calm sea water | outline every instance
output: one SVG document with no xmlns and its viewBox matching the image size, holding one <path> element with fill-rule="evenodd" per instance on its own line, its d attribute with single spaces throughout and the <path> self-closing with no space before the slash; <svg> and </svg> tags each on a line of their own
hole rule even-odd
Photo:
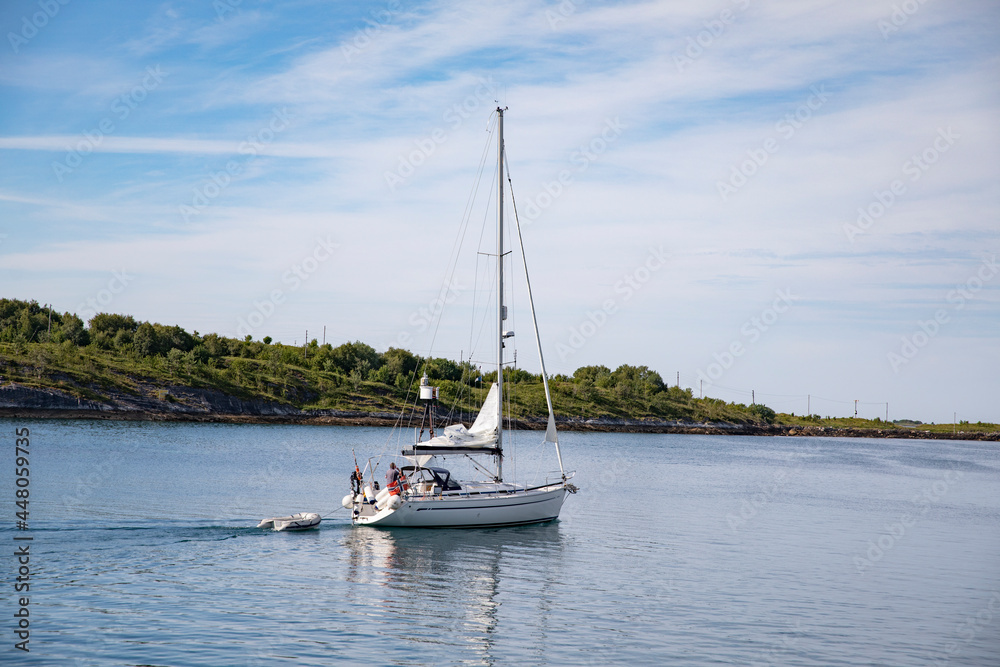
<svg viewBox="0 0 1000 667">
<path fill-rule="evenodd" d="M 563 451 L 582 491 L 568 499 L 560 521 L 544 525 L 490 530 L 353 529 L 338 501 L 347 491 L 353 446 L 361 457 L 381 451 L 390 439 L 389 430 L 336 427 L 160 424 L 0 420 L 8 461 L 3 465 L 9 517 L 0 524 L 0 537 L 13 553 L 14 521 L 14 427 L 30 427 L 31 654 L 15 650 L 14 558 L 6 558 L 0 652 L 2 663 L 56 665 L 634 665 L 1000 665 L 1000 448 L 995 443 L 563 433 Z M 327 515 L 319 531 L 287 534 L 255 529 L 260 518 L 311 510 Z M 551 453 L 538 451 L 537 434 L 519 434 L 517 476 L 523 480 L 552 468 Z"/>
</svg>

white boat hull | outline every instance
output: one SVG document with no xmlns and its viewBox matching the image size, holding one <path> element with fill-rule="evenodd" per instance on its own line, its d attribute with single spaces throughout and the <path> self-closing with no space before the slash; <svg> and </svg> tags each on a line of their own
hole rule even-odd
<svg viewBox="0 0 1000 667">
<path fill-rule="evenodd" d="M 398 509 L 383 508 L 374 514 L 369 506 L 364 508 L 354 520 L 355 524 L 385 527 L 490 527 L 522 525 L 550 521 L 557 518 L 564 500 L 569 491 L 563 483 L 535 489 L 493 494 L 459 494 L 430 497 L 420 496 L 404 497 Z"/>
<path fill-rule="evenodd" d="M 298 513 L 284 517 L 277 517 L 263 520 L 258 524 L 257 528 L 272 528 L 277 532 L 290 531 L 308 530 L 318 527 L 321 521 L 320 515 L 316 513 Z"/>
</svg>

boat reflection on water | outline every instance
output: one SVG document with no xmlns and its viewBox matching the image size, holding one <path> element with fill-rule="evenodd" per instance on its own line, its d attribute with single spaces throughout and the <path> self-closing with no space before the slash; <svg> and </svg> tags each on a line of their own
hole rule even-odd
<svg viewBox="0 0 1000 667">
<path fill-rule="evenodd" d="M 493 639 L 504 631 L 504 619 L 516 613 L 516 628 L 533 627 L 532 638 L 522 637 L 522 641 L 544 640 L 553 602 L 549 589 L 557 579 L 566 542 L 558 522 L 541 525 L 492 529 L 355 529 L 344 536 L 349 559 L 346 576 L 354 603 L 374 607 L 368 612 L 385 623 L 380 630 L 419 643 L 457 643 L 478 645 L 486 662 L 492 661 Z M 381 595 L 369 587 L 357 588 L 356 584 L 381 586 Z"/>
</svg>

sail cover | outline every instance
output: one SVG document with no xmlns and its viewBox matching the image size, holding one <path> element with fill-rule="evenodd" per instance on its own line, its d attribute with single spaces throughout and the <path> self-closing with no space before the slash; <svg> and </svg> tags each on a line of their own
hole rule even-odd
<svg viewBox="0 0 1000 667">
<path fill-rule="evenodd" d="M 413 452 L 429 453 L 466 452 L 470 451 L 496 453 L 498 446 L 498 405 L 499 397 L 497 385 L 494 383 L 489 391 L 481 410 L 471 428 L 467 428 L 462 424 L 456 424 L 445 427 L 443 434 L 421 443 L 415 444 Z"/>
</svg>

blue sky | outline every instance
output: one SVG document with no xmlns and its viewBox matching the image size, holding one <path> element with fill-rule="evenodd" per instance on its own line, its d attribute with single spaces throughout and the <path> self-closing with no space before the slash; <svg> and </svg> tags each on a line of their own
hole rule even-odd
<svg viewBox="0 0 1000 667">
<path fill-rule="evenodd" d="M 778 410 L 836 415 L 886 416 L 939 422 L 959 419 L 1000 421 L 1000 321 L 999 126 L 1000 7 L 991 2 L 722 1 L 707 3 L 586 1 L 466 3 L 359 2 L 36 2 L 7 1 L 0 12 L 0 293 L 83 314 L 108 310 L 200 331 L 302 342 L 306 332 L 336 344 L 352 340 L 451 357 L 468 356 L 469 324 L 446 316 L 475 295 L 475 266 L 457 270 L 433 348 L 426 316 L 438 297 L 497 100 L 508 107 L 505 134 L 549 370 L 567 373 L 586 364 L 644 364 L 704 394 L 747 403 L 754 397 Z M 531 337 L 518 335 L 519 364 L 534 371 Z"/>
</svg>

